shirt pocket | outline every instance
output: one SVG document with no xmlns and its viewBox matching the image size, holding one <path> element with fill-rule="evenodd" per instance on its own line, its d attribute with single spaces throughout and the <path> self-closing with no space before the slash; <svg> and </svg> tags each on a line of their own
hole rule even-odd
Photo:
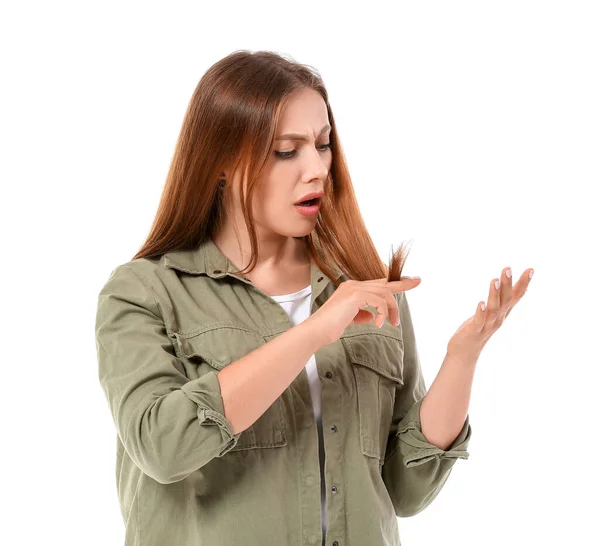
<svg viewBox="0 0 600 546">
<path fill-rule="evenodd" d="M 404 351 L 403 342 L 400 335 L 384 334 L 374 332 L 353 334 L 340 338 L 346 350 L 356 383 L 357 391 L 358 415 L 361 450 L 364 455 L 380 459 L 378 463 L 383 464 L 394 410 L 395 399 L 399 386 L 403 385 L 402 367 Z"/>
<path fill-rule="evenodd" d="M 198 332 L 183 334 L 178 333 L 174 334 L 180 355 L 188 360 L 188 364 L 197 364 L 199 368 L 199 375 L 211 370 L 219 371 L 258 348 L 266 343 L 265 338 L 258 333 L 238 327 L 226 326 L 218 326 Z M 287 445 L 287 441 L 284 418 L 283 400 L 280 395 L 275 401 L 250 427 L 242 431 L 234 448 L 229 452 L 260 448 L 273 448 Z"/>
</svg>

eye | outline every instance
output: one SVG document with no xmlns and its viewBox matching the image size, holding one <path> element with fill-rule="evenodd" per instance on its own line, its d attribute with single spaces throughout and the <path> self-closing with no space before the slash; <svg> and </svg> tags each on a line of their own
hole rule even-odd
<svg viewBox="0 0 600 546">
<path fill-rule="evenodd" d="M 296 153 L 296 149 L 292 151 L 286 152 L 280 152 L 276 151 L 274 152 L 276 156 L 280 159 L 288 159 L 292 158 Z M 331 143 L 327 143 L 317 147 L 318 148 L 324 148 L 319 151 L 321 151 L 325 152 L 329 148 L 331 148 Z"/>
</svg>

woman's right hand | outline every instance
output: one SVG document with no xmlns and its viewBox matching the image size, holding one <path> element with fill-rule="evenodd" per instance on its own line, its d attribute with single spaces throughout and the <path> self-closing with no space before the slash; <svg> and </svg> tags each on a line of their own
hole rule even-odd
<svg viewBox="0 0 600 546">
<path fill-rule="evenodd" d="M 398 306 L 393 294 L 412 289 L 420 284 L 420 279 L 413 279 L 409 277 L 404 277 L 397 281 L 389 281 L 385 278 L 364 281 L 348 280 L 341 283 L 330 298 L 312 315 L 307 319 L 315 326 L 315 331 L 324 340 L 324 344 L 329 344 L 339 339 L 349 324 L 365 324 L 373 320 L 375 325 L 380 328 L 387 318 L 394 325 L 399 325 L 399 313 Z M 378 313 L 375 317 L 371 312 L 363 309 L 368 306 L 375 307 Z"/>
</svg>

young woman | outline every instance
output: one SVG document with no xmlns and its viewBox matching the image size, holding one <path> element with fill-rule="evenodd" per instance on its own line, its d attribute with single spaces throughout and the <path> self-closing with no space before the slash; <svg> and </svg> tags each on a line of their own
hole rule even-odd
<svg viewBox="0 0 600 546">
<path fill-rule="evenodd" d="M 397 518 L 417 514 L 436 498 L 458 457 L 466 459 L 471 430 L 467 411 L 474 366 L 482 347 L 526 289 L 525 275 L 513 290 L 510 278 L 503 275 L 501 291 L 491 286 L 487 313 L 484 305 L 461 326 L 448 345 L 448 355 L 432 388 L 426 391 L 405 291 L 418 286 L 420 279 L 400 276 L 406 256 L 398 249 L 387 266 L 382 263 L 361 219 L 325 86 L 315 70 L 274 53 L 237 51 L 213 65 L 202 77 L 189 104 L 157 214 L 147 241 L 132 260 L 115 268 L 98 296 L 96 335 L 100 379 L 117 429 L 117 486 L 128 546 L 339 545 L 400 545 Z"/>
</svg>

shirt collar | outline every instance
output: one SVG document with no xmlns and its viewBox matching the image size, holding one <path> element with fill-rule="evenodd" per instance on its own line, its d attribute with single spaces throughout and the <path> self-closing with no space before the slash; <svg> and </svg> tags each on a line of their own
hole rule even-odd
<svg viewBox="0 0 600 546">
<path fill-rule="evenodd" d="M 163 265 L 168 268 L 176 269 L 180 271 L 192 274 L 205 274 L 212 278 L 219 278 L 228 274 L 236 276 L 236 268 L 221 251 L 210 236 L 206 235 L 194 249 L 181 249 L 168 252 L 163 255 Z M 324 274 L 314 261 L 311 260 L 311 281 L 314 286 L 314 280 Z M 336 280 L 343 276 L 343 272 L 334 264 L 333 269 L 336 275 Z"/>
</svg>

